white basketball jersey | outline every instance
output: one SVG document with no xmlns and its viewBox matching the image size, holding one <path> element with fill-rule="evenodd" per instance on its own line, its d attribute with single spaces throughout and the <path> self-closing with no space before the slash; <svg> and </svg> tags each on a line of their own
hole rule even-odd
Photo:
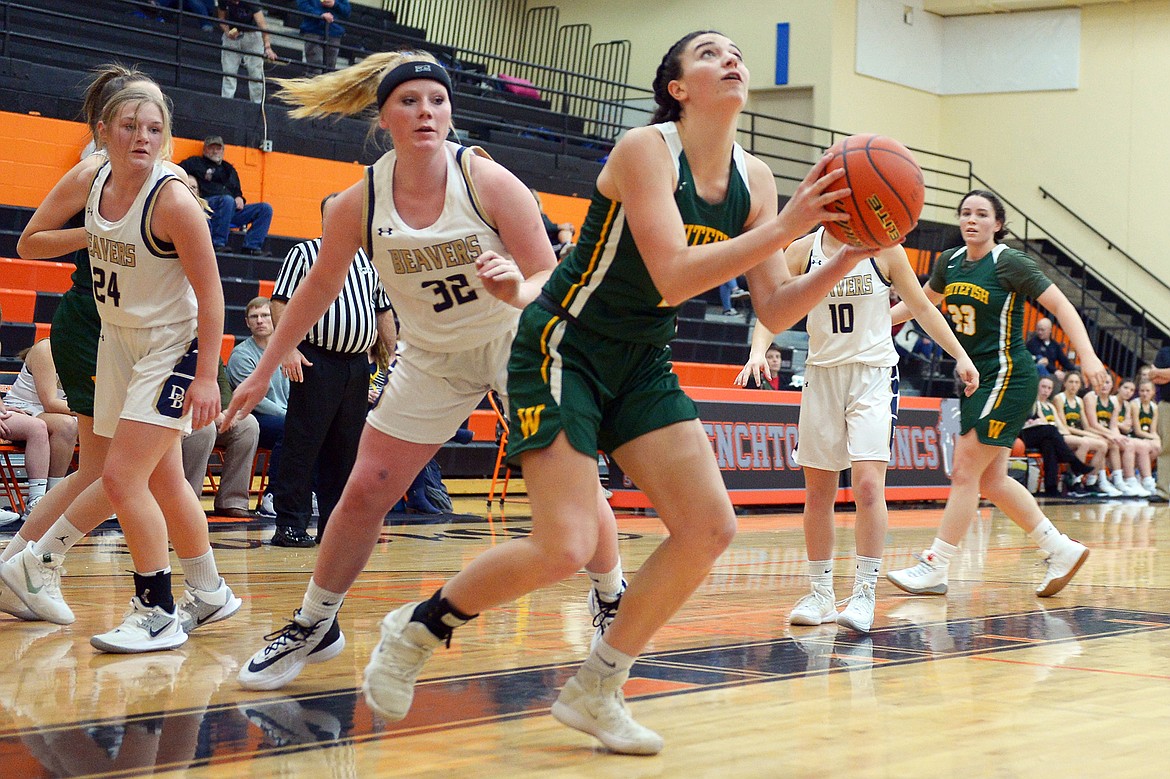
<svg viewBox="0 0 1170 779">
<path fill-rule="evenodd" d="M 851 363 L 860 363 L 875 367 L 886 367 L 898 364 L 898 356 L 892 341 L 889 291 L 891 284 L 879 271 L 873 257 L 863 260 L 839 282 L 829 295 L 811 310 L 806 320 L 810 346 L 806 364 L 828 367 Z M 822 243 L 823 227 L 815 233 L 805 273 L 809 273 L 827 262 Z"/>
<path fill-rule="evenodd" d="M 401 218 L 395 206 L 393 192 L 394 150 L 366 169 L 366 248 L 400 321 L 400 340 L 432 352 L 449 353 L 479 347 L 516 326 L 520 311 L 487 293 L 476 273 L 475 260 L 487 249 L 508 257 L 504 244 L 478 207 L 478 199 L 470 179 L 469 166 L 474 150 L 446 143 L 447 167 L 445 203 L 439 218 L 426 228 L 414 229 Z"/>
<path fill-rule="evenodd" d="M 102 320 L 121 327 L 146 328 L 172 324 L 193 319 L 197 316 L 197 300 L 173 245 L 159 241 L 150 233 L 150 217 L 161 187 L 177 177 L 158 161 L 127 213 L 115 223 L 101 216 L 99 207 L 103 189 L 111 170 L 108 162 L 100 168 L 90 189 L 85 216 L 93 294 Z"/>
</svg>

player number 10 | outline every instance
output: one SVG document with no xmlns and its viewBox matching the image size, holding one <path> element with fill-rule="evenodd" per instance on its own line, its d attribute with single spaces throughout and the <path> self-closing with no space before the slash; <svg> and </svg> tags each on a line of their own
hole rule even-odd
<svg viewBox="0 0 1170 779">
<path fill-rule="evenodd" d="M 852 303 L 843 303 L 841 304 L 830 304 L 829 309 L 833 333 L 851 333 L 854 329 L 854 308 Z"/>
</svg>

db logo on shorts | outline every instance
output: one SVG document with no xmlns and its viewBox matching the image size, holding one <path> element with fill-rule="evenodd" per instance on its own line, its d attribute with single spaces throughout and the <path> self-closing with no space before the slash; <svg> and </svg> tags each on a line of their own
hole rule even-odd
<svg viewBox="0 0 1170 779">
<path fill-rule="evenodd" d="M 182 418 L 186 392 L 194 377 L 198 356 L 198 348 L 197 339 L 193 339 L 186 352 L 178 362 L 161 389 L 156 409 L 161 415 L 171 418 L 177 419 Z"/>
</svg>

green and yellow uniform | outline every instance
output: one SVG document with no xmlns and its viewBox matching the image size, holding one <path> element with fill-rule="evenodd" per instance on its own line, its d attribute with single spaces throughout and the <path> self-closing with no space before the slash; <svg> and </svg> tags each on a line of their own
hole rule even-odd
<svg viewBox="0 0 1170 779">
<path fill-rule="evenodd" d="M 1142 405 L 1139 400 L 1138 408 L 1137 425 L 1143 432 L 1152 432 L 1153 428 L 1154 407 L 1153 403 L 1148 406 Z"/>
<path fill-rule="evenodd" d="M 1082 413 L 1082 402 L 1079 398 L 1066 396 L 1062 404 L 1067 426 L 1071 429 L 1085 429 L 1081 419 Z"/>
<path fill-rule="evenodd" d="M 94 415 L 94 382 L 96 371 L 97 346 L 101 331 L 101 322 L 92 292 L 92 279 L 88 251 L 84 248 L 74 253 L 72 260 L 77 268 L 71 275 L 73 286 L 64 293 L 54 314 L 50 334 L 50 346 L 56 370 L 70 410 L 77 414 L 89 417 Z M 84 211 L 65 224 L 67 228 L 84 226 Z"/>
<path fill-rule="evenodd" d="M 932 289 L 946 296 L 943 308 L 958 339 L 980 372 L 980 386 L 971 396 L 960 398 L 961 433 L 975 429 L 981 443 L 1011 448 L 1035 401 L 1038 377 L 1033 358 L 1026 348 L 1023 336 L 1024 299 L 1037 299 L 1052 283 L 1026 254 L 999 244 L 983 257 L 970 262 L 965 246 L 944 252 L 932 271 L 929 283 Z"/>
<path fill-rule="evenodd" d="M 1114 402 L 1112 396 L 1102 396 L 1098 395 L 1095 412 L 1098 423 L 1104 428 L 1109 429 L 1113 420 L 1114 406 Z"/>
<path fill-rule="evenodd" d="M 670 364 L 669 342 L 676 332 L 677 307 L 667 305 L 653 282 L 626 223 L 623 203 L 607 198 L 595 189 L 577 246 L 553 272 L 538 300 L 523 311 L 508 367 L 508 387 L 511 424 L 507 451 L 511 459 L 524 451 L 548 447 L 562 429 L 575 449 L 592 456 L 600 449 L 608 452 L 642 435 L 674 423 L 698 418 L 696 406 L 682 391 Z M 730 180 L 724 201 L 709 205 L 697 195 L 693 177 L 674 123 L 657 124 L 677 168 L 675 199 L 691 245 L 726 240 L 742 233 L 750 211 L 745 154 L 737 143 L 728 162 Z"/>
</svg>

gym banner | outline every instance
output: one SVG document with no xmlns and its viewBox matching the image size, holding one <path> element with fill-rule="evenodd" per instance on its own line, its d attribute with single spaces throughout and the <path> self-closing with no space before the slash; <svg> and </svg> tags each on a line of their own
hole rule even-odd
<svg viewBox="0 0 1170 779">
<path fill-rule="evenodd" d="M 732 501 L 737 505 L 768 505 L 801 504 L 805 501 L 803 477 L 795 461 L 800 392 L 686 387 L 686 391 L 698 404 L 701 420 Z M 945 499 L 949 491 L 949 473 L 954 436 L 958 431 L 958 403 L 954 399 L 902 397 L 887 478 L 888 500 L 920 500 Z M 651 504 L 614 461 L 610 462 L 609 488 L 614 494 L 610 502 L 616 508 L 646 508 Z M 837 498 L 839 502 L 852 502 L 849 471 L 844 471 Z"/>
</svg>

